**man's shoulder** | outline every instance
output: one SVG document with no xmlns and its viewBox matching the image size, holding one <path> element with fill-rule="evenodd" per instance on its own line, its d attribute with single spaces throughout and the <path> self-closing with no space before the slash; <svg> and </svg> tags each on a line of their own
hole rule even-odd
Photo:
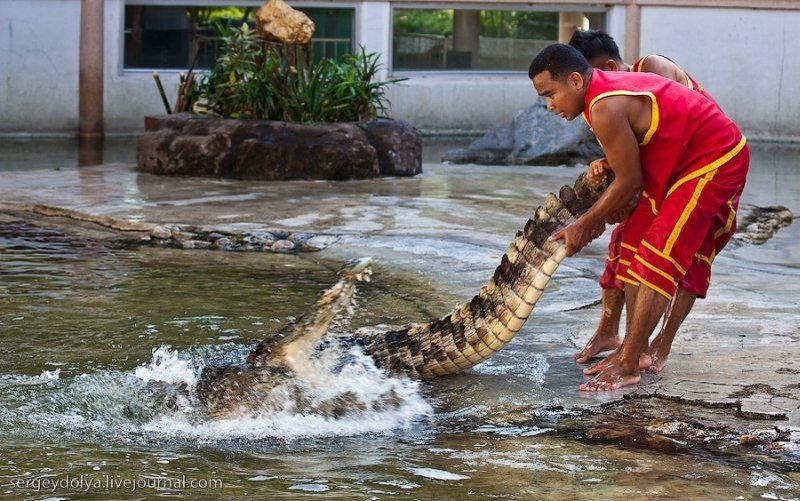
<svg viewBox="0 0 800 501">
<path fill-rule="evenodd" d="M 638 71 L 657 74 L 671 79 L 678 73 L 683 71 L 681 67 L 671 59 L 665 56 L 658 54 L 650 54 L 643 57 L 638 61 Z"/>
<path fill-rule="evenodd" d="M 661 76 L 651 72 L 639 72 L 607 71 L 602 73 L 602 78 L 598 79 L 602 84 L 603 89 L 601 93 L 606 93 L 607 91 L 623 93 L 625 91 L 644 90 L 658 85 L 661 81 Z"/>
</svg>

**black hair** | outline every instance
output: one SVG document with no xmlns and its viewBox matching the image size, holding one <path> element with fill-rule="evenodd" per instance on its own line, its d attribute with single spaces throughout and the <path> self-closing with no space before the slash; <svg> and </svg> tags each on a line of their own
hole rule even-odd
<svg viewBox="0 0 800 501">
<path fill-rule="evenodd" d="M 575 31 L 568 44 L 577 49 L 587 60 L 592 59 L 598 56 L 603 56 L 619 62 L 623 62 L 620 54 L 618 46 L 612 37 L 606 33 L 600 30 L 579 30 Z"/>
<path fill-rule="evenodd" d="M 562 79 L 573 72 L 577 72 L 583 74 L 590 69 L 590 65 L 584 56 L 572 46 L 557 43 L 548 46 L 541 51 L 533 60 L 529 68 L 528 75 L 530 79 L 545 71 L 549 71 L 553 79 Z"/>
</svg>

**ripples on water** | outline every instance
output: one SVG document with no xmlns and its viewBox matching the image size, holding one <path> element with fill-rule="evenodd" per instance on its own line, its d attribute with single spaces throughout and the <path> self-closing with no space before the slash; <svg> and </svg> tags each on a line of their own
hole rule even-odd
<svg viewBox="0 0 800 501">
<path fill-rule="evenodd" d="M 542 349 L 524 338 L 470 374 L 424 384 L 383 374 L 362 353 L 332 347 L 314 359 L 315 370 L 291 383 L 321 401 L 333 392 L 351 391 L 368 404 L 381 403 L 381 395 L 397 395 L 394 406 L 368 405 L 337 418 L 296 412 L 289 394 L 278 392 L 272 404 L 254 415 L 228 420 L 208 420 L 192 394 L 203 366 L 239 363 L 254 343 L 299 313 L 332 281 L 338 264 L 301 257 L 163 250 L 115 251 L 56 232 L 21 224 L 0 225 L 0 347 L 5 355 L 0 361 L 0 432 L 6 439 L 0 447 L 0 477 L 5 481 L 99 474 L 169 478 L 183 475 L 220 478 L 231 495 L 295 495 L 327 492 L 346 497 L 405 495 L 427 498 L 462 498 L 472 493 L 523 498 L 583 493 L 588 485 L 607 497 L 651 493 L 667 496 L 748 493 L 781 496 L 792 491 L 797 479 L 758 468 L 751 473 L 704 461 L 585 444 L 553 435 L 524 419 L 552 368 Z M 446 311 L 452 298 L 436 295 L 427 288 L 385 274 L 359 292 L 358 314 L 337 324 L 336 331 L 346 333 L 359 326 L 419 319 Z M 200 492 L 161 488 L 160 493 L 195 495 Z M 5 494 L 20 493 L 5 486 Z"/>
<path fill-rule="evenodd" d="M 195 395 L 200 373 L 207 364 L 221 366 L 241 364 L 251 346 L 229 342 L 194 346 L 181 351 L 162 346 L 152 350 L 152 360 L 131 370 L 103 370 L 60 377 L 60 369 L 43 371 L 39 376 L 2 376 L 0 385 L 7 389 L 0 397 L 0 419 L 9 426 L 40 432 L 43 424 L 49 434 L 71 434 L 86 432 L 99 436 L 196 439 L 208 441 L 236 438 L 263 439 L 292 439 L 317 436 L 342 436 L 407 428 L 416 420 L 427 419 L 433 410 L 420 394 L 418 383 L 404 378 L 391 377 L 376 368 L 370 358 L 353 349 L 345 353 L 333 344 L 314 358 L 307 373 L 274 391 L 274 399 L 257 412 L 237 419 L 209 420 Z M 38 296 L 40 301 L 63 300 L 82 291 L 73 288 L 82 267 L 74 265 L 89 256 L 94 259 L 115 257 L 99 243 L 84 246 L 57 231 L 41 230 L 20 222 L 0 228 L 0 238 L 4 243 L 2 279 L 17 300 L 25 296 Z M 357 403 L 337 419 L 293 409 L 293 395 L 299 391 L 315 402 L 346 393 L 355 395 Z M 210 332 L 220 332 L 217 322 L 225 320 L 224 316 L 206 315 L 189 319 L 166 320 L 169 325 L 188 330 L 188 324 L 209 322 Z M 226 329 L 218 338 L 238 338 L 237 329 Z M 120 284 L 101 275 L 100 280 L 113 289 Z M 393 405 L 382 405 L 389 393 L 397 398 Z M 149 324 L 144 328 L 150 333 L 158 333 L 157 325 Z M 98 279 L 92 266 L 92 280 Z"/>
</svg>

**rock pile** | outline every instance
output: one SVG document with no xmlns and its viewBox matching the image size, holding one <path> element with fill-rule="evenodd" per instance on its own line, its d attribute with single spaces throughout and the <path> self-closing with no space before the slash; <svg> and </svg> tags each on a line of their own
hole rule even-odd
<svg viewBox="0 0 800 501">
<path fill-rule="evenodd" d="M 139 242 L 145 245 L 191 249 L 213 249 L 226 251 L 287 253 L 296 252 L 315 252 L 323 250 L 338 240 L 338 236 L 326 235 L 316 235 L 309 233 L 291 233 L 279 230 L 265 231 L 230 231 L 215 229 L 206 229 L 189 226 L 173 225 L 159 225 L 152 228 Z"/>
</svg>

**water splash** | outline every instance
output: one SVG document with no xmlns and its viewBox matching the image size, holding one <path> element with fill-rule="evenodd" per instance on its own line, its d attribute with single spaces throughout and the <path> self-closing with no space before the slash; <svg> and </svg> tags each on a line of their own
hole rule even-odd
<svg viewBox="0 0 800 501">
<path fill-rule="evenodd" d="M 391 376 L 376 368 L 372 360 L 355 347 L 343 348 L 333 344 L 327 346 L 304 364 L 302 373 L 278 386 L 264 406 L 232 419 L 210 419 L 194 393 L 203 368 L 208 364 L 226 365 L 243 360 L 247 346 L 229 344 L 201 347 L 180 351 L 164 345 L 153 350 L 151 360 L 129 371 L 104 370 L 59 379 L 59 371 L 45 371 L 39 376 L 5 376 L 0 381 L 9 390 L 0 395 L 0 420 L 21 429 L 37 430 L 39 434 L 70 436 L 85 434 L 133 440 L 189 439 L 193 441 L 210 442 L 233 439 L 267 439 L 290 440 L 309 437 L 347 436 L 369 433 L 381 433 L 410 428 L 413 424 L 432 416 L 433 410 L 421 393 L 420 384 L 407 378 Z M 342 414 L 316 413 L 313 406 L 297 408 L 297 394 L 302 394 L 304 401 L 320 404 L 345 394 L 351 403 Z"/>
<path fill-rule="evenodd" d="M 294 378 L 277 386 L 270 395 L 270 400 L 251 412 L 230 419 L 194 419 L 190 416 L 164 415 L 144 425 L 143 429 L 150 433 L 207 441 L 244 437 L 252 439 L 276 438 L 283 439 L 330 436 L 344 436 L 368 433 L 378 433 L 411 427 L 414 422 L 432 416 L 433 410 L 421 395 L 419 383 L 403 377 L 390 376 L 375 367 L 372 360 L 357 349 L 339 350 L 334 344 L 308 360 Z M 324 408 L 325 404 L 343 395 L 347 396 L 349 404 L 343 414 L 332 417 L 330 413 L 314 410 Z"/>
<path fill-rule="evenodd" d="M 41 374 L 37 376 L 13 375 L 0 375 L 0 389 L 7 386 L 26 385 L 37 385 L 60 379 L 60 369 L 56 369 L 52 371 L 43 370 Z"/>
<path fill-rule="evenodd" d="M 194 367 L 191 360 L 180 357 L 179 352 L 171 350 L 171 346 L 162 346 L 152 350 L 153 358 L 151 362 L 147 365 L 138 367 L 134 370 L 133 375 L 145 381 L 160 381 L 173 384 L 183 383 L 189 386 L 194 386 L 197 382 L 199 374 L 198 369 Z"/>
</svg>

